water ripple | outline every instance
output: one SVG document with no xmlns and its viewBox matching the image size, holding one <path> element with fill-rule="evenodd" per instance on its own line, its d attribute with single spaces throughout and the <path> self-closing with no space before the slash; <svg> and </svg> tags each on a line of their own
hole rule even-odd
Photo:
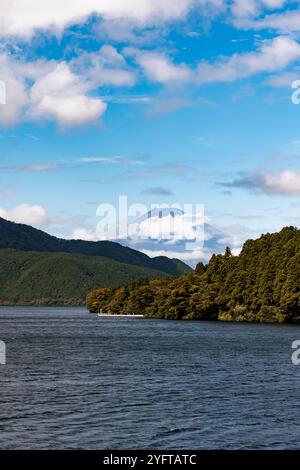
<svg viewBox="0 0 300 470">
<path fill-rule="evenodd" d="M 183 322 L 121 318 L 95 318 L 81 309 L 39 308 L 0 308 L 0 337 L 7 343 L 7 366 L 0 368 L 0 449 L 135 449 L 139 448 L 178 449 L 299 449 L 300 398 L 298 393 L 300 382 L 300 369 L 292 365 L 290 358 L 292 341 L 300 338 L 300 327 L 294 326 L 259 325 Z"/>
</svg>

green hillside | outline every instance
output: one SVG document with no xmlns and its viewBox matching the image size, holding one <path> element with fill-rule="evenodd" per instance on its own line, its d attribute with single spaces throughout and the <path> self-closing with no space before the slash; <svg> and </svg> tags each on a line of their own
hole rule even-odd
<svg viewBox="0 0 300 470">
<path fill-rule="evenodd" d="M 88 256 L 79 254 L 61 253 L 48 253 L 8 250 L 1 249 L 0 254 L 0 304 L 4 305 L 13 304 L 68 305 L 80 305 L 84 303 L 87 292 L 98 287 L 115 287 L 139 278 L 158 278 L 167 275 L 159 271 L 143 267 L 122 263 L 99 256 Z"/>
<path fill-rule="evenodd" d="M 229 247 L 223 255 L 213 255 L 207 267 L 199 262 L 195 274 L 149 282 L 140 282 L 116 289 L 96 290 L 87 296 L 87 306 L 92 311 L 96 311 L 100 308 L 116 313 L 144 314 L 149 317 L 172 319 L 215 320 L 268 322 L 300 322 L 300 230 L 293 227 L 286 227 L 278 233 L 262 235 L 259 239 L 246 241 L 240 256 L 232 256 Z"/>
<path fill-rule="evenodd" d="M 166 257 L 158 257 L 152 258 L 140 252 L 111 241 L 98 241 L 98 242 L 79 240 L 68 240 L 57 238 L 42 231 L 27 225 L 14 223 L 0 217 L 0 249 L 6 249 L 10 248 L 23 251 L 56 252 L 72 253 L 93 256 L 101 256 L 119 262 L 151 269 L 161 271 L 168 275 L 175 276 L 185 273 L 192 272 L 191 268 L 179 260 L 175 259 L 173 260 Z"/>
</svg>

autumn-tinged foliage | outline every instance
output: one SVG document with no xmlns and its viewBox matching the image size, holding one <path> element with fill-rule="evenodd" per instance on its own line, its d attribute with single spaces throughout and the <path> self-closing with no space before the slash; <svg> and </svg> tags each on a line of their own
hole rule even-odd
<svg viewBox="0 0 300 470">
<path fill-rule="evenodd" d="M 117 314 L 143 314 L 148 317 L 172 319 L 215 320 L 274 322 L 296 322 L 300 320 L 300 230 L 288 226 L 278 233 L 262 235 L 258 240 L 250 240 L 246 242 L 240 255 L 233 256 L 228 248 L 224 255 L 213 255 L 207 266 L 199 262 L 194 274 L 151 281 L 141 280 L 118 288 L 93 291 L 87 296 L 87 306 L 92 313 L 101 310 Z"/>
</svg>

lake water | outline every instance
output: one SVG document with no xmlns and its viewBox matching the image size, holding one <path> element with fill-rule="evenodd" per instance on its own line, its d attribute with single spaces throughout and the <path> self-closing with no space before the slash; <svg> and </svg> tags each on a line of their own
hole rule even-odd
<svg viewBox="0 0 300 470">
<path fill-rule="evenodd" d="M 165 321 L 128 318 L 94 317 L 82 309 L 66 308 L 0 308 L 0 338 L 7 344 L 7 365 L 0 367 L 0 449 L 194 449 L 300 449 L 300 366 L 294 366 L 291 361 L 291 341 L 300 338 L 300 327 L 294 326 Z"/>
</svg>

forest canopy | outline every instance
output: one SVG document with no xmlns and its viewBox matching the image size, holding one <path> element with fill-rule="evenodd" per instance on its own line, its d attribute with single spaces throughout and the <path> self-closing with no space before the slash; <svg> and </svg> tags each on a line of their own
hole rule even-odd
<svg viewBox="0 0 300 470">
<path fill-rule="evenodd" d="M 101 311 L 116 314 L 142 314 L 147 317 L 172 319 L 247 321 L 268 322 L 298 322 L 300 318 L 300 230 L 294 227 L 285 227 L 278 233 L 262 235 L 258 240 L 247 240 L 239 256 L 233 256 L 228 247 L 223 255 L 213 255 L 208 264 L 198 263 L 194 273 L 177 277 L 152 280 L 143 279 L 118 288 L 108 289 L 97 289 L 87 295 L 87 307 L 92 313 Z"/>
</svg>

